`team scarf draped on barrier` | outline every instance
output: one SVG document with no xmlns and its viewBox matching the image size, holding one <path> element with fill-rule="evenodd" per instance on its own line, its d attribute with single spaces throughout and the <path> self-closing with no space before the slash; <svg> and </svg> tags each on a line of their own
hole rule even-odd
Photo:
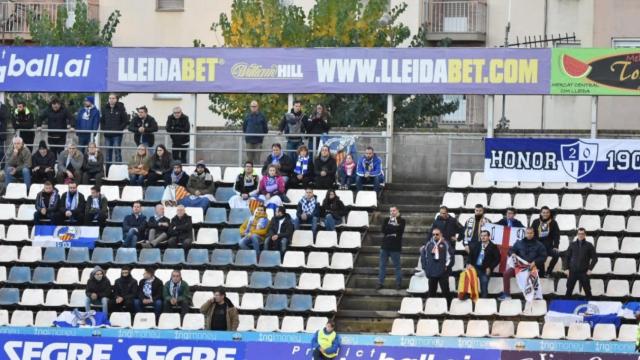
<svg viewBox="0 0 640 360">
<path fill-rule="evenodd" d="M 105 313 L 92 310 L 88 312 L 81 312 L 76 309 L 72 311 L 64 311 L 53 321 L 53 325 L 57 327 L 101 327 L 110 326 L 110 323 L 106 314 Z"/>
<path fill-rule="evenodd" d="M 621 314 L 623 310 L 621 302 L 613 301 L 597 301 L 575 300 L 552 300 L 549 305 L 547 314 L 545 316 L 545 322 L 558 322 L 568 326 L 573 323 L 588 323 L 592 328 L 597 324 L 613 324 L 619 328 L 621 321 Z"/>
<path fill-rule="evenodd" d="M 462 300 L 468 294 L 472 301 L 475 302 L 479 299 L 479 280 L 477 272 L 475 267 L 471 266 L 464 271 L 460 273 L 459 281 L 458 286 L 458 297 Z"/>
<path fill-rule="evenodd" d="M 538 271 L 534 263 L 530 268 L 530 263 L 517 256 L 512 256 L 508 258 L 507 264 L 507 268 L 514 268 L 516 281 L 523 294 L 525 301 L 530 302 L 535 299 L 543 299 L 542 291 L 540 283 Z"/>
<path fill-rule="evenodd" d="M 44 225 L 35 225 L 34 236 L 32 244 L 34 246 L 47 247 L 87 247 L 91 249 L 95 248 L 95 243 L 99 238 L 99 227 L 93 226 L 66 226 Z"/>
<path fill-rule="evenodd" d="M 504 272 L 507 267 L 508 252 L 509 248 L 513 246 L 515 242 L 524 238 L 525 228 L 504 226 L 491 223 L 487 223 L 481 229 L 490 232 L 491 241 L 498 246 L 500 252 L 501 258 L 499 269 L 500 272 Z"/>
</svg>

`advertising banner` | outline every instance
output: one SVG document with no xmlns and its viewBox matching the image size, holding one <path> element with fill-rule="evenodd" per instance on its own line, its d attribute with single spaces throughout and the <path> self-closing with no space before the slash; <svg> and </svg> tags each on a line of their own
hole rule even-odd
<svg viewBox="0 0 640 360">
<path fill-rule="evenodd" d="M 523 351 L 501 351 L 501 360 L 638 360 L 639 356 L 636 354 L 613 354 L 605 352 L 599 353 L 588 353 L 566 352 L 555 352 L 549 351 L 545 352 Z"/>
<path fill-rule="evenodd" d="M 626 182 L 637 183 L 640 176 L 640 140 L 618 139 L 538 139 L 486 138 L 485 143 L 485 175 L 488 180 L 497 181 L 577 182 Z"/>
<path fill-rule="evenodd" d="M 552 76 L 551 85 L 551 94 L 566 95 L 640 95 L 640 49 L 636 49 L 560 48 L 554 48 L 552 52 L 551 71 Z"/>
</svg>

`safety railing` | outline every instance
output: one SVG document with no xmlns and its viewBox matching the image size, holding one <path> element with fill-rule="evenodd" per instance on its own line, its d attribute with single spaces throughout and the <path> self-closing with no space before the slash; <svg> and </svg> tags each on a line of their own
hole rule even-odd
<svg viewBox="0 0 640 360">
<path fill-rule="evenodd" d="M 484 167 L 484 138 L 480 136 L 449 136 L 448 139 L 447 162 L 447 184 L 450 180 L 451 173 L 455 171 L 467 171 L 471 172 L 478 171 L 483 171 Z"/>
<path fill-rule="evenodd" d="M 486 33 L 487 11 L 487 4 L 482 1 L 476 1 L 472 0 L 464 1 L 437 1 L 425 0 L 426 2 L 424 19 L 426 20 L 427 30 L 428 33 Z"/>
<path fill-rule="evenodd" d="M 29 37 L 29 25 L 30 17 L 40 18 L 47 16 L 55 22 L 58 14 L 58 10 L 62 7 L 66 7 L 69 12 L 73 11 L 71 3 L 63 0 L 27 1 L 21 1 L 0 1 L 0 31 L 3 35 L 18 35 L 25 37 Z M 90 18 L 95 19 L 99 18 L 98 8 L 98 4 L 89 1 L 88 6 L 88 14 Z"/>
</svg>

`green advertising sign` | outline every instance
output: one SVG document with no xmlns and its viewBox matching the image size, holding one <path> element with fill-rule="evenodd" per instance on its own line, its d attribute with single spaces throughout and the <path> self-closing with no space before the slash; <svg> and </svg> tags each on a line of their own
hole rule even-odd
<svg viewBox="0 0 640 360">
<path fill-rule="evenodd" d="M 551 65 L 551 95 L 640 95 L 640 48 L 632 49 L 564 48 L 554 48 L 552 52 Z"/>
</svg>

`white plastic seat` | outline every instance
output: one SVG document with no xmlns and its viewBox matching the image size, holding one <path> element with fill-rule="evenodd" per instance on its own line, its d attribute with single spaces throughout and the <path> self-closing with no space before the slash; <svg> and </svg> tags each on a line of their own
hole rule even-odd
<svg viewBox="0 0 640 360">
<path fill-rule="evenodd" d="M 185 269 L 181 270 L 182 279 L 186 282 L 191 286 L 198 286 L 201 284 L 200 279 L 199 270 L 194 270 Z"/>
<path fill-rule="evenodd" d="M 415 335 L 420 336 L 435 336 L 439 334 L 439 327 L 438 320 L 432 319 L 419 319 L 417 323 Z"/>
<path fill-rule="evenodd" d="M 225 167 L 224 171 L 224 175 L 222 181 L 222 182 L 229 183 L 235 183 L 235 181 L 238 175 L 242 173 L 245 170 L 241 167 Z"/>
<path fill-rule="evenodd" d="M 242 331 L 254 331 L 255 329 L 255 323 L 254 316 L 252 315 L 246 315 L 242 314 L 240 315 L 239 316 L 239 324 L 237 330 L 237 331 L 241 332 Z"/>
<path fill-rule="evenodd" d="M 214 296 L 214 295 L 213 291 L 195 291 L 193 294 L 192 298 L 193 308 L 198 308 L 198 309 Z M 236 302 L 233 303 L 236 307 L 239 304 Z"/>
<path fill-rule="evenodd" d="M 638 183 L 615 183 L 614 185 L 614 189 L 618 191 L 633 191 L 637 189 L 638 187 Z"/>
<path fill-rule="evenodd" d="M 205 322 L 204 315 L 202 314 L 189 313 L 184 316 L 182 321 L 182 325 L 181 330 L 203 330 L 205 326 Z"/>
<path fill-rule="evenodd" d="M 542 182 L 541 182 L 521 181 L 519 185 L 520 190 L 521 189 L 525 189 L 530 190 L 542 188 L 543 185 Z"/>
<path fill-rule="evenodd" d="M 15 200 L 26 199 L 28 194 L 27 193 L 27 189 L 25 183 L 9 183 L 6 188 L 4 199 Z"/>
<path fill-rule="evenodd" d="M 32 311 L 28 310 L 14 310 L 11 316 L 11 320 L 9 325 L 13 327 L 23 327 L 34 326 L 33 322 L 34 316 Z"/>
<path fill-rule="evenodd" d="M 602 226 L 602 230 L 606 232 L 620 232 L 625 231 L 626 226 L 625 225 L 625 220 L 624 216 L 620 215 L 607 215 L 604 219 Z"/>
<path fill-rule="evenodd" d="M 112 327 L 127 328 L 131 328 L 132 326 L 131 315 L 129 312 L 115 312 L 111 313 L 109 321 L 110 321 Z"/>
<path fill-rule="evenodd" d="M 535 208 L 535 198 L 534 194 L 530 193 L 518 193 L 514 195 L 513 203 L 513 207 L 519 210 L 525 210 Z"/>
<path fill-rule="evenodd" d="M 78 273 L 78 268 L 64 267 L 57 270 L 56 284 L 63 285 L 71 285 L 80 283 Z"/>
<path fill-rule="evenodd" d="M 575 210 L 582 209 L 583 207 L 583 199 L 581 194 L 573 194 L 569 193 L 563 195 L 560 207 L 560 209 L 565 210 Z"/>
<path fill-rule="evenodd" d="M 312 316 L 308 317 L 305 329 L 305 333 L 315 333 L 319 331 L 320 329 L 324 328 L 328 320 L 329 319 L 325 317 Z"/>
<path fill-rule="evenodd" d="M 278 317 L 271 315 L 260 315 L 257 320 L 256 331 L 263 332 L 276 332 L 280 329 Z"/>
<path fill-rule="evenodd" d="M 340 274 L 326 273 L 323 278 L 321 290 L 326 291 L 342 291 L 346 289 L 345 283 L 345 279 L 344 274 Z"/>
<path fill-rule="evenodd" d="M 518 187 L 519 186 L 517 181 L 497 181 L 495 185 L 495 188 L 500 189 L 517 189 Z"/>
<path fill-rule="evenodd" d="M 157 328 L 164 330 L 171 330 L 180 329 L 181 325 L 180 314 L 176 313 L 162 313 L 159 318 Z"/>
<path fill-rule="evenodd" d="M 515 337 L 517 338 L 528 339 L 538 338 L 540 335 L 540 330 L 538 322 L 532 321 L 520 321 L 517 326 Z"/>
<path fill-rule="evenodd" d="M 259 293 L 245 293 L 242 297 L 239 309 L 244 310 L 261 310 L 264 306 L 264 299 L 263 294 Z"/>
<path fill-rule="evenodd" d="M 485 337 L 489 336 L 489 324 L 487 320 L 469 320 L 467 323 L 467 330 L 465 336 L 470 337 Z"/>
<path fill-rule="evenodd" d="M 295 230 L 293 234 L 291 245 L 293 247 L 308 247 L 313 245 L 313 234 L 311 230 Z"/>
<path fill-rule="evenodd" d="M 367 212 L 365 211 L 350 211 L 347 217 L 347 221 L 346 226 L 349 227 L 369 227 L 369 216 Z"/>
<path fill-rule="evenodd" d="M 78 192 L 82 194 L 85 198 L 86 200 L 91 194 L 91 187 L 93 187 L 93 185 L 78 185 Z"/>
<path fill-rule="evenodd" d="M 418 294 L 425 293 L 428 291 L 428 279 L 424 276 L 413 275 L 410 280 L 409 287 L 407 290 L 408 293 L 414 293 Z M 446 307 L 445 310 L 446 312 Z"/>
<path fill-rule="evenodd" d="M 144 196 L 143 193 L 143 188 L 140 186 L 130 186 L 128 185 L 123 188 L 120 200 L 124 202 L 131 202 L 138 201 L 142 200 Z"/>
<path fill-rule="evenodd" d="M 466 316 L 472 313 L 473 309 L 472 308 L 473 304 L 470 299 L 464 300 L 460 300 L 456 298 L 452 300 L 448 314 L 456 316 Z"/>
<path fill-rule="evenodd" d="M 18 260 L 18 250 L 17 246 L 9 245 L 0 245 L 0 263 L 10 263 Z"/>
<path fill-rule="evenodd" d="M 587 189 L 592 185 L 588 183 L 568 182 L 566 188 L 570 190 L 583 190 Z"/>
<path fill-rule="evenodd" d="M 422 312 L 426 315 L 442 315 L 448 313 L 448 307 L 446 298 L 427 298 L 425 303 L 424 312 Z"/>
<path fill-rule="evenodd" d="M 492 209 L 502 210 L 512 206 L 511 201 L 511 195 L 508 193 L 493 193 L 491 196 L 490 200 L 489 205 L 488 207 Z"/>
<path fill-rule="evenodd" d="M 58 316 L 56 311 L 52 311 L 42 310 L 36 313 L 35 319 L 34 326 L 39 327 L 52 327 L 54 326 L 53 322 L 56 320 L 57 316 Z"/>
<path fill-rule="evenodd" d="M 404 297 L 401 302 L 400 310 L 398 312 L 399 314 L 406 315 L 413 315 L 422 312 L 423 306 L 422 298 L 414 297 Z"/>
<path fill-rule="evenodd" d="M 576 228 L 576 219 L 575 215 L 571 214 L 560 214 L 555 216 L 555 219 L 558 224 L 560 231 L 574 231 Z"/>
<path fill-rule="evenodd" d="M 102 186 L 101 187 L 101 194 L 105 196 L 106 197 L 108 201 L 119 201 L 120 199 L 120 194 L 119 187 L 114 185 L 104 185 Z"/>
<path fill-rule="evenodd" d="M 490 298 L 490 299 L 481 298 L 476 301 L 474 306 L 474 310 L 473 315 L 478 316 L 491 316 L 497 314 L 497 304 L 495 299 Z"/>
<path fill-rule="evenodd" d="M 35 200 L 39 192 L 43 190 L 44 184 L 35 183 L 30 186 L 27 198 L 29 200 Z"/>
<path fill-rule="evenodd" d="M 128 166 L 125 164 L 114 164 L 109 167 L 108 172 L 108 176 L 104 178 L 104 180 L 111 181 L 123 181 L 128 179 L 129 178 L 128 171 Z"/>
<path fill-rule="evenodd" d="M 487 180 L 485 176 L 484 172 L 478 172 L 474 174 L 474 178 L 472 187 L 475 189 L 486 189 L 490 188 L 494 186 L 494 182 L 490 181 Z"/>
<path fill-rule="evenodd" d="M 337 252 L 332 255 L 331 260 L 331 264 L 329 268 L 335 270 L 347 270 L 353 268 L 353 254 L 349 253 L 344 252 L 344 253 Z"/>
<path fill-rule="evenodd" d="M 455 171 L 450 174 L 450 176 L 448 188 L 467 188 L 471 186 L 471 173 L 465 171 L 463 172 Z"/>
<path fill-rule="evenodd" d="M 505 300 L 500 302 L 499 313 L 500 316 L 512 317 L 513 316 L 518 316 L 522 314 L 522 302 L 518 299 L 511 299 L 509 300 Z"/>
<path fill-rule="evenodd" d="M 480 204 L 486 207 L 488 203 L 487 198 L 487 194 L 485 193 L 469 193 L 466 198 L 464 207 L 468 209 L 473 209 L 478 204 Z"/>
<path fill-rule="evenodd" d="M 311 269 L 323 269 L 329 267 L 329 254 L 326 252 L 310 252 L 307 261 L 306 268 Z"/>
<path fill-rule="evenodd" d="M 343 231 L 340 235 L 340 239 L 338 247 L 344 249 L 356 249 L 361 247 L 362 242 L 362 238 L 360 233 L 356 231 Z"/>
<path fill-rule="evenodd" d="M 0 204 L 0 220 L 11 220 L 15 219 L 16 215 L 16 209 L 14 204 L 10 204 L 6 203 L 4 204 Z"/>
<path fill-rule="evenodd" d="M 18 261 L 21 262 L 29 263 L 38 262 L 42 260 L 42 248 L 40 247 L 28 246 L 23 246 L 20 252 L 20 257 Z"/>
<path fill-rule="evenodd" d="M 611 273 L 612 271 L 612 266 L 611 259 L 607 257 L 599 257 L 597 262 L 593 270 L 592 269 L 592 274 L 597 275 L 606 275 Z"/>
<path fill-rule="evenodd" d="M 608 297 L 624 297 L 630 295 L 629 288 L 629 282 L 626 280 L 617 280 L 613 279 L 608 281 L 607 286 L 607 290 L 605 294 Z"/>
<path fill-rule="evenodd" d="M 172 269 L 162 268 L 157 270 L 154 274 L 155 276 L 156 277 L 161 280 L 163 284 L 167 282 L 171 279 Z"/>
<path fill-rule="evenodd" d="M 224 272 L 220 270 L 205 270 L 202 277 L 201 285 L 204 287 L 218 287 L 224 285 Z"/>
<path fill-rule="evenodd" d="M 207 168 L 209 171 L 212 177 L 214 182 L 218 182 L 222 181 L 223 177 L 222 176 L 222 171 L 221 167 L 217 166 L 207 166 Z M 254 170 L 254 175 L 256 172 L 256 170 Z"/>
<path fill-rule="evenodd" d="M 567 183 L 565 182 L 544 182 L 542 188 L 548 190 L 561 190 L 566 188 L 567 187 Z"/>
<path fill-rule="evenodd" d="M 35 209 L 35 205 L 31 204 L 23 204 L 19 206 L 16 218 L 16 220 L 23 221 L 27 221 L 32 222 L 34 218 Z"/>
<path fill-rule="evenodd" d="M 73 290 L 70 296 L 69 301 L 69 305 L 70 307 L 79 308 L 84 308 L 85 304 L 86 296 L 85 290 Z"/>
<path fill-rule="evenodd" d="M 443 197 L 442 203 L 441 204 L 446 207 L 452 209 L 462 208 L 464 205 L 464 196 L 462 193 L 450 192 L 446 192 Z"/>
<path fill-rule="evenodd" d="M 630 211 L 632 208 L 631 196 L 623 194 L 613 194 L 610 199 L 608 210 L 610 211 L 623 212 Z M 636 186 L 637 188 L 637 184 L 633 184 Z"/>
<path fill-rule="evenodd" d="M 620 326 L 619 333 L 617 339 L 618 341 L 627 342 L 634 342 L 636 341 L 637 331 L 637 325 L 633 324 L 623 324 Z"/>
<path fill-rule="evenodd" d="M 605 291 L 604 280 L 600 279 L 590 279 L 590 284 L 591 288 L 592 296 L 603 296 L 605 295 Z M 581 288 L 580 295 L 584 296 L 584 289 L 582 289 Z M 577 283 L 576 285 L 576 290 L 577 288 Z"/>
<path fill-rule="evenodd" d="M 282 321 L 280 331 L 284 333 L 298 333 L 304 331 L 304 320 L 302 316 L 285 316 Z"/>
<path fill-rule="evenodd" d="M 570 244 L 570 242 L 568 236 L 564 235 L 561 235 L 559 241 L 559 251 L 566 251 L 568 248 Z"/>
<path fill-rule="evenodd" d="M 199 224 L 203 222 L 204 220 L 204 216 L 203 209 L 199 207 L 186 207 L 185 209 L 185 213 L 190 216 L 192 220 L 192 224 Z"/>
<path fill-rule="evenodd" d="M 592 211 L 601 211 L 607 209 L 608 205 L 607 196 L 603 194 L 589 194 L 586 199 L 585 206 L 585 210 Z"/>
<path fill-rule="evenodd" d="M 589 187 L 593 192 L 593 190 L 598 191 L 608 191 L 614 189 L 615 184 L 613 183 L 591 183 Z"/>
<path fill-rule="evenodd" d="M 215 244 L 219 242 L 218 231 L 216 228 L 207 228 L 202 227 L 198 231 L 196 239 L 195 244 L 202 245 L 210 245 Z"/>
<path fill-rule="evenodd" d="M 589 323 L 573 323 L 568 326 L 567 340 L 582 341 L 591 339 L 591 329 Z"/>
<path fill-rule="evenodd" d="M 296 288 L 299 290 L 318 290 L 321 286 L 321 275 L 318 273 L 302 273 L 299 278 L 298 286 Z"/>
<path fill-rule="evenodd" d="M 316 236 L 316 240 L 312 247 L 319 248 L 332 248 L 338 246 L 338 240 L 336 231 L 318 231 Z"/>
<path fill-rule="evenodd" d="M 514 324 L 512 321 L 508 321 L 496 320 L 498 321 L 493 321 L 492 328 L 490 336 L 495 337 L 506 338 L 513 337 L 515 332 Z"/>
<path fill-rule="evenodd" d="M 231 270 L 227 274 L 225 283 L 225 287 L 236 288 L 240 288 L 248 286 L 248 275 L 246 271 Z"/>
<path fill-rule="evenodd" d="M 154 313 L 149 313 L 139 312 L 141 313 L 136 313 L 134 318 L 133 325 L 133 329 L 151 329 L 156 328 L 156 319 Z"/>
<path fill-rule="evenodd" d="M 484 216 L 492 223 L 494 223 L 499 221 L 504 217 L 502 214 L 498 213 L 488 213 Z M 457 263 L 456 265 L 458 265 Z"/>
<path fill-rule="evenodd" d="M 22 298 L 19 304 L 22 306 L 36 306 L 43 305 L 45 301 L 44 300 L 44 291 L 41 289 L 25 289 L 22 293 Z"/>
<path fill-rule="evenodd" d="M 414 335 L 415 331 L 415 322 L 411 319 L 398 318 L 393 321 L 391 330 L 390 335 L 405 336 Z"/>
<path fill-rule="evenodd" d="M 32 239 L 31 238 L 28 227 L 27 225 L 16 224 L 12 224 L 8 227 L 5 240 L 10 241 L 14 241 L 18 242 L 28 240 Z"/>
<path fill-rule="evenodd" d="M 626 231 L 632 233 L 640 233 L 640 216 L 630 216 L 628 219 L 627 224 Z M 7 236 L 8 238 L 8 233 Z"/>
<path fill-rule="evenodd" d="M 540 207 L 546 206 L 553 210 L 553 209 L 557 209 L 559 206 L 559 202 L 558 195 L 556 194 L 547 193 L 543 193 L 538 196 L 537 203 L 537 208 L 542 208 Z"/>
<path fill-rule="evenodd" d="M 312 311 L 315 312 L 333 312 L 337 311 L 337 301 L 335 295 L 317 295 L 315 301 Z"/>
<path fill-rule="evenodd" d="M 565 338 L 565 327 L 563 323 L 555 322 L 544 322 L 541 337 L 542 339 L 551 340 L 561 340 Z"/>
<path fill-rule="evenodd" d="M 357 192 L 355 203 L 355 207 L 377 207 L 378 203 L 377 202 L 377 195 L 375 191 L 366 191 L 362 190 Z M 323 201 L 320 198 L 319 201 Z"/>
<path fill-rule="evenodd" d="M 465 332 L 464 329 L 464 324 L 463 320 L 457 320 L 445 319 L 442 324 L 441 336 L 458 337 L 463 336 Z"/>
<path fill-rule="evenodd" d="M 63 289 L 51 289 L 47 291 L 45 302 L 44 301 L 44 305 L 49 307 L 66 306 L 68 305 L 68 295 L 67 290 Z"/>
<path fill-rule="evenodd" d="M 547 304 L 545 300 L 541 299 L 535 299 L 530 302 L 526 302 L 522 314 L 526 316 L 544 316 L 547 312 Z M 552 279 L 545 279 L 547 280 L 551 280 L 551 289 L 553 286 Z"/>
<path fill-rule="evenodd" d="M 638 237 L 624 237 L 620 248 L 620 253 L 625 254 L 636 254 L 640 253 L 640 238 Z"/>
<path fill-rule="evenodd" d="M 282 263 L 282 267 L 287 268 L 297 268 L 305 266 L 305 259 L 304 252 L 298 251 L 287 251 L 284 256 L 284 258 Z"/>
<path fill-rule="evenodd" d="M 614 264 L 613 271 L 613 275 L 634 275 L 637 271 L 637 267 L 636 260 L 632 258 L 617 258 Z"/>
</svg>

